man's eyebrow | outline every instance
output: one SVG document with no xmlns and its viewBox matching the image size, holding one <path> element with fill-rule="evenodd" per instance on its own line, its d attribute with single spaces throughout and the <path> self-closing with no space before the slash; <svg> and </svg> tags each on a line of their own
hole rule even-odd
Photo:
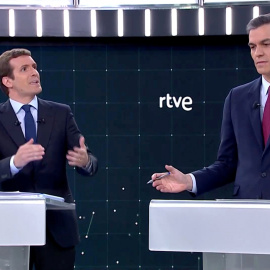
<svg viewBox="0 0 270 270">
<path fill-rule="evenodd" d="M 266 39 L 260 41 L 259 44 L 265 43 L 266 42 L 270 42 L 270 38 L 266 38 Z M 254 43 L 253 42 L 249 42 L 248 45 L 251 46 L 249 45 L 254 45 Z"/>
</svg>

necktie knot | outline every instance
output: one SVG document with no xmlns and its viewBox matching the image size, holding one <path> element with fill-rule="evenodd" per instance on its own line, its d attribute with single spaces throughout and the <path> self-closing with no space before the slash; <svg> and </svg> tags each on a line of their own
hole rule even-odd
<svg viewBox="0 0 270 270">
<path fill-rule="evenodd" d="M 25 105 L 23 105 L 22 108 L 25 112 L 30 112 L 30 109 L 31 105 L 27 104 Z"/>
</svg>

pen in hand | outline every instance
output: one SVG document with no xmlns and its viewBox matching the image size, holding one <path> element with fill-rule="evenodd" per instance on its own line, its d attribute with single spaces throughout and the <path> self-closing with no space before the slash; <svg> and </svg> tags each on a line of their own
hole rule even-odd
<svg viewBox="0 0 270 270">
<path fill-rule="evenodd" d="M 158 180 L 163 178 L 169 175 L 171 173 L 169 172 L 166 173 L 156 178 L 155 180 Z M 149 184 L 153 183 L 153 180 L 151 179 L 146 183 Z"/>
</svg>

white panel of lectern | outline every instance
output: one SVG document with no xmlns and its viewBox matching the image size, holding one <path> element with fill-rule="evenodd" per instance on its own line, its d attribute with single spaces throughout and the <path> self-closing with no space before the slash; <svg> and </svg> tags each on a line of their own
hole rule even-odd
<svg viewBox="0 0 270 270">
<path fill-rule="evenodd" d="M 36 246 L 45 244 L 46 234 L 46 209 L 74 209 L 76 205 L 65 203 L 62 198 L 44 194 L 13 192 L 0 192 L 0 214 L 1 218 L 0 227 L 0 269 L 19 270 L 29 270 L 29 246 L 36 245 Z"/>
<path fill-rule="evenodd" d="M 149 208 L 149 249 L 153 251 L 174 251 L 197 252 L 226 253 L 253 254 L 270 254 L 270 201 L 258 200 L 231 200 L 201 201 L 151 200 Z"/>
</svg>

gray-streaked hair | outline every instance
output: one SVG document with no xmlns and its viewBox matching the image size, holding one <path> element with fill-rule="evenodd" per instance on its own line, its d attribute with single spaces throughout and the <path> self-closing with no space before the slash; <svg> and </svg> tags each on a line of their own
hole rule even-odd
<svg viewBox="0 0 270 270">
<path fill-rule="evenodd" d="M 249 34 L 250 31 L 254 29 L 256 29 L 261 26 L 266 24 L 270 24 L 270 14 L 263 14 L 265 15 L 261 15 L 251 20 L 250 21 L 247 25 L 246 28 L 247 33 Z"/>
</svg>

